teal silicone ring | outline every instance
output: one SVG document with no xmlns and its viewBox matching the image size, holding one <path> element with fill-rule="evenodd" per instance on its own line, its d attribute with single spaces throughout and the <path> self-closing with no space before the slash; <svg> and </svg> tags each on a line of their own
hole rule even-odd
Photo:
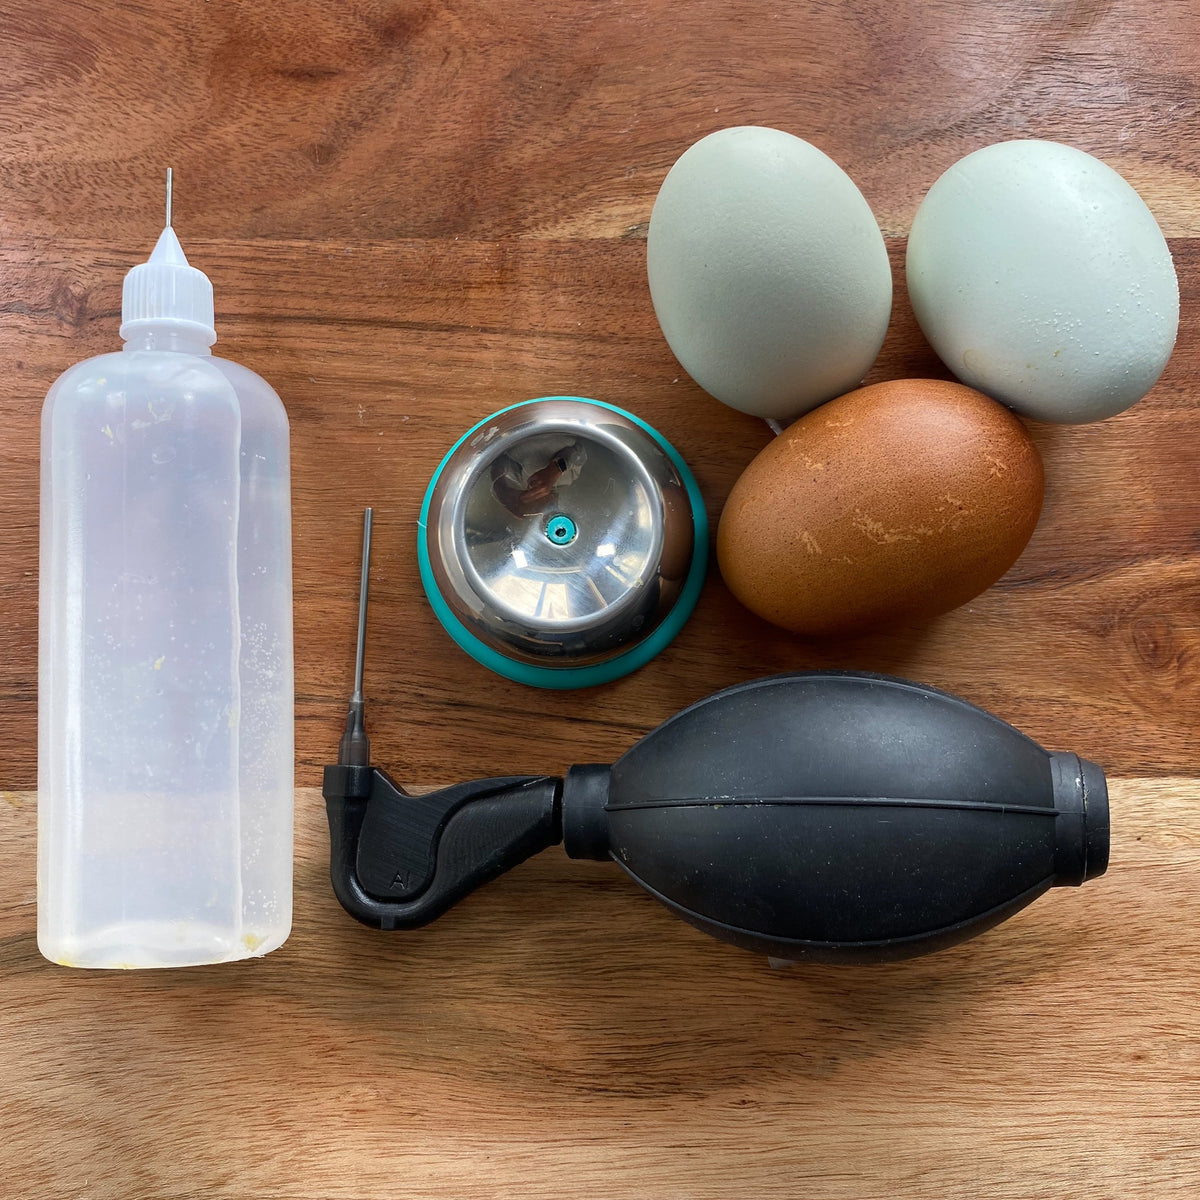
<svg viewBox="0 0 1200 1200">
<path fill-rule="evenodd" d="M 658 431 L 632 413 L 605 402 L 574 396 L 546 396 L 510 405 L 479 421 L 458 439 L 440 463 L 426 490 L 418 522 L 418 563 L 423 588 L 436 617 L 455 643 L 475 660 L 502 677 L 539 688 L 564 690 L 597 686 L 614 681 L 645 665 L 674 639 L 694 609 L 703 586 L 707 566 L 709 530 L 704 503 L 693 475 L 678 452 Z M 673 609 L 648 637 L 611 659 L 599 663 L 573 667 L 547 667 L 512 660 L 481 641 L 455 616 L 439 592 L 432 573 L 426 530 L 432 496 L 442 472 L 458 448 L 481 427 L 506 411 L 550 401 L 580 402 L 611 411 L 633 422 L 651 437 L 669 457 L 684 484 L 692 510 L 694 541 L 692 561 L 682 590 Z"/>
</svg>

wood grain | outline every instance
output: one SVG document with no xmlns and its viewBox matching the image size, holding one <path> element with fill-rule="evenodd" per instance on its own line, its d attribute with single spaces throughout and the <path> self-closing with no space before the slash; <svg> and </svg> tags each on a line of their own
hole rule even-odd
<svg viewBox="0 0 1200 1200">
<path fill-rule="evenodd" d="M 0 36 L 0 141 L 5 155 L 4 228 L 13 233 L 144 239 L 146 214 L 159 212 L 162 165 L 169 159 L 178 170 L 178 222 L 190 235 L 233 238 L 616 237 L 643 226 L 663 174 L 687 143 L 730 123 L 769 124 L 798 132 L 832 155 L 860 185 L 887 233 L 903 234 L 928 184 L 963 153 L 1003 138 L 1037 136 L 1074 142 L 1106 158 L 1152 199 L 1168 235 L 1200 233 L 1193 148 L 1200 130 L 1200 99 L 1195 70 L 1196 5 L 1183 0 L 1150 11 L 1138 0 L 1001 0 L 985 7 L 948 0 L 774 3 L 770 0 L 681 4 L 666 0 L 507 1 L 503 0 L 293 0 L 289 4 L 215 0 L 202 5 L 5 0 Z"/>
<path fill-rule="evenodd" d="M 899 1196 L 1194 1198 L 1200 1173 L 1200 1041 L 1195 1030 L 1200 814 L 1195 780 L 1114 780 L 1114 852 L 1109 875 L 1079 890 L 1057 890 L 997 930 L 949 952 L 883 968 L 768 967 L 765 961 L 714 942 L 677 921 L 609 866 L 571 862 L 553 849 L 484 890 L 425 931 L 388 937 L 354 925 L 325 887 L 323 805 L 315 789 L 298 793 L 298 923 L 283 950 L 248 964 L 141 975 L 73 972 L 45 965 L 34 946 L 33 796 L 9 794 L 0 857 L 7 898 L 0 922 L 4 1070 L 0 1075 L 6 1196 L 317 1198 L 607 1195 L 867 1200 Z"/>
<path fill-rule="evenodd" d="M 883 1198 L 1200 1196 L 1200 1035 L 1195 1026 L 1200 915 L 1200 679 L 1200 6 L 1113 0 L 883 3 L 625 0 L 331 0 L 100 3 L 95 0 L 0 0 L 0 788 L 0 1196 L 289 1200 L 512 1196 Z M 734 123 L 774 124 L 815 141 L 858 181 L 886 232 L 898 290 L 890 335 L 870 380 L 945 373 L 919 334 L 903 289 L 904 234 L 922 194 L 961 154 L 1005 137 L 1055 137 L 1102 156 L 1139 188 L 1172 241 L 1184 302 L 1179 344 L 1161 383 L 1129 413 L 1092 427 L 1033 429 L 1047 466 L 1047 507 L 1029 548 L 997 588 L 939 621 L 851 642 L 803 642 L 749 617 L 712 572 L 694 619 L 655 664 L 609 688 L 554 696 L 495 679 L 450 646 L 423 600 L 414 559 L 415 516 L 430 472 L 459 433 L 501 404 L 555 392 L 595 396 L 635 410 L 671 438 L 695 470 L 711 517 L 769 433 L 706 397 L 678 367 L 658 332 L 644 278 L 644 233 L 655 191 L 673 159 L 703 133 Z M 222 351 L 266 376 L 286 399 L 293 430 L 297 673 L 297 918 L 292 940 L 261 963 L 150 975 L 63 972 L 37 957 L 34 900 L 38 414 L 47 386 L 72 361 L 116 347 L 121 277 L 156 237 L 163 166 L 176 167 L 176 225 L 190 257 L 214 280 Z M 981 703 L 1048 745 L 1093 757 L 1113 774 L 1114 857 L 1109 875 L 1078 892 L 1058 891 L 977 943 L 889 969 L 777 970 L 692 932 L 606 869 L 546 853 L 421 933 L 390 938 L 355 927 L 336 907 L 326 879 L 318 768 L 333 755 L 350 683 L 360 509 L 377 509 L 367 701 L 376 749 L 398 776 L 423 783 L 609 759 L 688 701 L 757 674 L 819 665 L 912 675 Z"/>
</svg>

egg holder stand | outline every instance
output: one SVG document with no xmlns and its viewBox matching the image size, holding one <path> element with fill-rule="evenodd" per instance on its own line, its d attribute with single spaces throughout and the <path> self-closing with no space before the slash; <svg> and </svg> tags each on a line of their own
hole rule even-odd
<svg viewBox="0 0 1200 1200">
<path fill-rule="evenodd" d="M 709 536 L 705 505 L 692 473 L 673 445 L 642 419 L 610 404 L 571 396 L 551 396 L 507 406 L 471 427 L 450 449 L 432 476 L 418 518 L 418 563 L 423 586 L 434 614 L 455 643 L 488 669 L 517 682 L 553 690 L 606 684 L 644 665 L 674 638 L 694 609 L 705 579 Z"/>
</svg>

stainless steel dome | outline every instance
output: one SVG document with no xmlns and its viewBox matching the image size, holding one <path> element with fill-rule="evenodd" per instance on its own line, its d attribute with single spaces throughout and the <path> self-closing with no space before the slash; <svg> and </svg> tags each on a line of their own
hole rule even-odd
<svg viewBox="0 0 1200 1200">
<path fill-rule="evenodd" d="M 510 663 L 553 670 L 586 667 L 611 662 L 655 635 L 681 603 L 691 579 L 697 591 L 707 551 L 707 527 L 694 482 L 682 461 L 662 437 L 629 414 L 595 402 L 576 398 L 548 398 L 503 410 L 475 427 L 449 454 L 429 487 L 424 513 L 422 566 L 427 588 L 443 623 L 467 651 L 476 654 L 475 642 Z M 576 686 L 514 669 L 503 674 L 551 686 Z M 683 612 L 661 644 L 668 642 L 687 613 Z M 503 671 L 491 655 L 475 656 Z"/>
</svg>

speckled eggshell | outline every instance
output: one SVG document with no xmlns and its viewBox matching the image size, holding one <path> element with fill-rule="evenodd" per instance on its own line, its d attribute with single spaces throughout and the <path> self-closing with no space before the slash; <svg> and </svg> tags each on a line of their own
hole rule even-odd
<svg viewBox="0 0 1200 1200">
<path fill-rule="evenodd" d="M 942 360 L 957 377 L 1038 421 L 1081 423 L 1107 418 L 1131 406 L 1149 391 L 1165 368 L 1175 341 L 1179 319 L 1179 289 L 1170 251 L 1152 213 L 1131 185 L 1106 164 L 1076 148 L 1045 140 L 1001 142 L 970 154 L 949 168 L 932 186 L 914 218 L 907 250 L 906 278 L 919 325 Z"/>
<path fill-rule="evenodd" d="M 664 335 L 676 357 L 700 387 L 733 408 L 762 417 L 789 420 L 861 383 L 881 348 L 891 311 L 892 277 L 885 242 L 866 200 L 846 173 L 829 157 L 806 141 L 774 128 L 743 126 L 716 131 L 691 146 L 672 167 L 658 192 L 647 234 L 647 268 L 651 298 Z"/>
<path fill-rule="evenodd" d="M 1017 559 L 1037 524 L 1043 498 L 1043 468 L 1038 451 L 1018 417 L 983 394 L 955 382 L 917 379 L 886 382 L 853 391 L 800 418 L 753 460 L 734 486 L 720 520 L 717 546 L 720 569 L 733 594 L 756 615 L 805 636 L 858 633 L 903 621 L 927 618 L 959 606 L 992 585 Z"/>
</svg>

